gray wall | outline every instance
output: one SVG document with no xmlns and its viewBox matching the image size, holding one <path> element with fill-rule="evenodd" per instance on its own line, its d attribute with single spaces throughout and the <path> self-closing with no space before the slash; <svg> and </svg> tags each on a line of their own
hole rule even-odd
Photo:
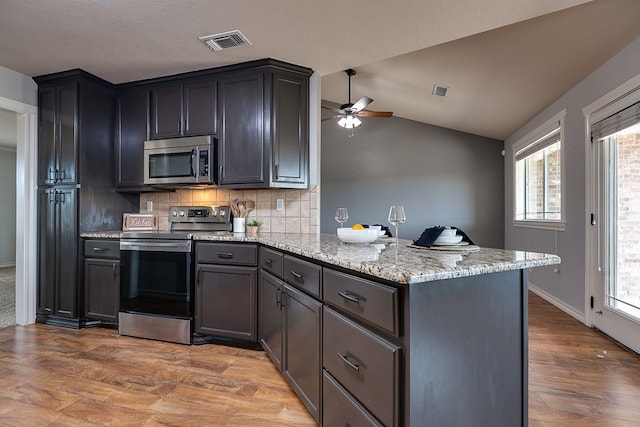
<svg viewBox="0 0 640 427">
<path fill-rule="evenodd" d="M 585 204 L 585 137 L 585 120 L 582 109 L 640 73 L 640 38 L 638 38 L 534 118 L 505 141 L 506 154 L 505 181 L 505 246 L 511 248 L 554 253 L 557 241 L 557 254 L 563 259 L 558 273 L 554 273 L 552 267 L 533 269 L 529 277 L 530 283 L 577 312 L 584 314 L 585 306 L 585 228 L 588 215 Z M 557 232 L 515 227 L 511 223 L 513 204 L 513 170 L 511 162 L 513 151 L 512 144 L 563 109 L 567 109 L 564 134 L 566 218 L 567 222 L 565 232 Z"/>
<path fill-rule="evenodd" d="M 16 164 L 16 151 L 11 149 L 0 147 L 0 248 L 0 267 L 10 265 L 15 265 L 16 259 Z"/>
<path fill-rule="evenodd" d="M 321 138 L 321 233 L 335 233 L 338 225 L 333 218 L 336 207 L 348 207 L 350 217 L 348 225 L 356 223 L 381 223 L 388 226 L 387 217 L 390 204 L 402 204 L 406 208 L 407 222 L 400 226 L 400 238 L 416 240 L 425 228 L 435 225 L 453 225 L 465 230 L 476 243 L 485 246 L 502 248 L 504 243 L 504 209 L 502 141 L 487 138 L 404 119 L 394 117 L 363 119 L 363 124 L 356 129 L 354 137 L 348 137 L 348 130 L 338 127 L 335 120 L 323 122 Z"/>
</svg>

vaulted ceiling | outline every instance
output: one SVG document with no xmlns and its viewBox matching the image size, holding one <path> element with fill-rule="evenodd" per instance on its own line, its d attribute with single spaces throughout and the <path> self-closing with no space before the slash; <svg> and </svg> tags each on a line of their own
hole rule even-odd
<svg viewBox="0 0 640 427">
<path fill-rule="evenodd" d="M 52 0 L 3 1 L 0 7 L 0 65 L 31 77 L 78 67 L 116 83 L 166 75 L 269 57 L 311 67 L 321 75 L 322 99 L 340 104 L 347 101 L 347 79 L 343 70 L 354 67 L 358 73 L 353 79 L 352 99 L 366 94 L 375 100 L 370 109 L 394 111 L 397 116 L 503 140 L 535 114 L 640 35 L 637 18 L 640 14 L 640 2 L 636 0 L 405 0 L 399 3 L 385 0 L 320 1 L 272 0 L 201 1 L 197 0 Z M 201 43 L 197 37 L 237 29 L 248 38 L 252 45 L 214 52 Z M 430 95 L 434 84 L 450 87 L 445 98 Z"/>
</svg>

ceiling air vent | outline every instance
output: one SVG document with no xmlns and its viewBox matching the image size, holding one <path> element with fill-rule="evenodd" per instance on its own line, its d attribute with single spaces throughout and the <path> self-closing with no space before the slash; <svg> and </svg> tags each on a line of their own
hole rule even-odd
<svg viewBox="0 0 640 427">
<path fill-rule="evenodd" d="M 248 39 L 238 30 L 226 32 L 207 36 L 199 37 L 200 42 L 201 41 L 211 49 L 215 51 L 237 47 L 245 45 L 251 45 Z"/>
<path fill-rule="evenodd" d="M 442 96 L 443 98 L 446 94 L 449 88 L 445 86 L 437 85 L 437 84 L 433 86 L 432 94 L 438 96 Z"/>
</svg>

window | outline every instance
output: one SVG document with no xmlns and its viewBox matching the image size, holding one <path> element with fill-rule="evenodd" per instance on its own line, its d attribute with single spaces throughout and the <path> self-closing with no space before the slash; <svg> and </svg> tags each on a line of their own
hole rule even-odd
<svg viewBox="0 0 640 427">
<path fill-rule="evenodd" d="M 514 187 L 515 191 L 514 206 L 514 223 L 518 225 L 557 229 L 563 218 L 563 174 L 562 143 L 564 111 L 563 111 L 523 138 L 514 145 Z"/>
</svg>

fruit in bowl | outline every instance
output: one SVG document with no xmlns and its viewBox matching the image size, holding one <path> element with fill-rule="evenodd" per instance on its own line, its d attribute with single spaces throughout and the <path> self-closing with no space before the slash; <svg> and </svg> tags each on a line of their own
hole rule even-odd
<svg viewBox="0 0 640 427">
<path fill-rule="evenodd" d="M 337 231 L 338 238 L 343 242 L 348 243 L 369 243 L 375 241 L 379 235 L 379 231 L 377 230 L 365 228 L 360 229 L 356 229 L 352 228 L 338 228 Z"/>
</svg>

